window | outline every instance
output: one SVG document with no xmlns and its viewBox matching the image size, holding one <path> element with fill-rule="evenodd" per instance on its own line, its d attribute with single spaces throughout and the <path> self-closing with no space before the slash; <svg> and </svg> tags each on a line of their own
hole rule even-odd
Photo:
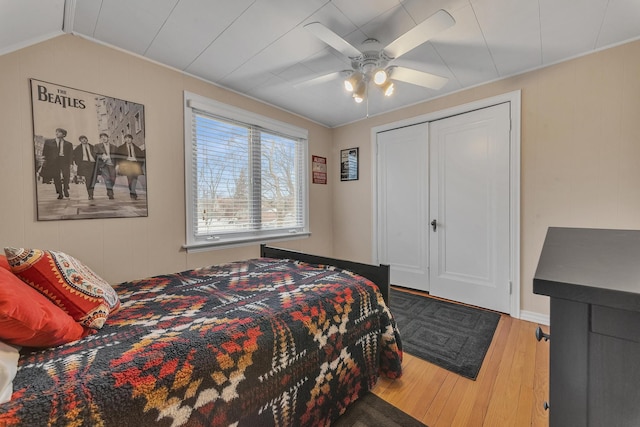
<svg viewBox="0 0 640 427">
<path fill-rule="evenodd" d="M 308 236 L 307 130 L 302 129 L 185 92 L 185 164 L 187 236 L 186 249 L 193 249 Z"/>
</svg>

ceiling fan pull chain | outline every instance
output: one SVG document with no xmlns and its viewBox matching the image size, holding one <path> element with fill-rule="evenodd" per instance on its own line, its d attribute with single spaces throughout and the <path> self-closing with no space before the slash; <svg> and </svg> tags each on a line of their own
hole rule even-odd
<svg viewBox="0 0 640 427">
<path fill-rule="evenodd" d="M 369 118 L 369 86 L 367 83 L 366 92 L 366 118 Z"/>
</svg>

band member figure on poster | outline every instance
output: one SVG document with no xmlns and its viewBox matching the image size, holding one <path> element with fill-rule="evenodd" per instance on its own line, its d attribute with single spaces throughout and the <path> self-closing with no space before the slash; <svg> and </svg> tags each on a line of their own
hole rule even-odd
<svg viewBox="0 0 640 427">
<path fill-rule="evenodd" d="M 42 167 L 42 172 L 43 182 L 49 182 L 52 178 L 59 199 L 63 199 L 63 196 L 69 198 L 69 187 L 70 173 L 73 154 L 73 144 L 69 141 L 65 140 L 67 133 L 66 129 L 56 128 L 56 138 L 44 140 L 43 153 L 44 163 Z"/>
<path fill-rule="evenodd" d="M 96 168 L 96 155 L 94 147 L 92 144 L 88 143 L 88 139 L 84 134 L 79 137 L 80 144 L 73 150 L 73 159 L 77 167 L 77 175 L 84 177 L 86 187 L 89 200 L 93 200 Z"/>
<path fill-rule="evenodd" d="M 138 176 L 143 174 L 143 169 L 145 158 L 145 152 L 133 143 L 133 138 L 131 134 L 126 134 L 124 137 L 124 143 L 117 148 L 117 171 L 119 175 L 127 176 L 130 198 L 135 201 L 138 198 L 136 190 Z"/>
<path fill-rule="evenodd" d="M 114 199 L 114 193 L 113 188 L 115 183 L 116 177 L 115 162 L 114 157 L 116 150 L 116 146 L 109 142 L 109 135 L 103 132 L 104 133 L 100 133 L 100 142 L 94 146 L 96 157 L 96 169 L 95 178 L 101 176 L 105 184 L 107 191 L 107 195 L 109 199 Z"/>
</svg>

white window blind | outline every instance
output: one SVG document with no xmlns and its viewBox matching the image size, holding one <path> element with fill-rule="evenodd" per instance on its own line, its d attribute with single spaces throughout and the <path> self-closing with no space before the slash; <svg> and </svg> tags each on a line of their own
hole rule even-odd
<svg viewBox="0 0 640 427">
<path fill-rule="evenodd" d="M 308 235 L 307 188 L 307 146 L 306 131 L 208 100 L 203 102 L 185 94 L 185 122 L 189 129 L 185 131 L 185 141 L 188 137 L 186 162 L 187 208 L 187 247 L 215 246 L 287 238 Z"/>
</svg>

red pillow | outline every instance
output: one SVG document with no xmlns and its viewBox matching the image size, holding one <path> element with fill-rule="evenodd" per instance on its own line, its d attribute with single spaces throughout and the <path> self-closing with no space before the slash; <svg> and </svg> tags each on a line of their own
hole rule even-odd
<svg viewBox="0 0 640 427">
<path fill-rule="evenodd" d="M 49 347 L 56 346 L 82 338 L 90 333 L 91 329 L 85 329 L 71 317 L 37 291 L 28 286 L 21 280 L 6 269 L 0 268 L 0 340 L 13 345 L 32 347 Z"/>
<path fill-rule="evenodd" d="M 11 268 L 6 257 L 4 255 L 0 255 L 0 268 L 7 269 L 5 270 L 11 271 Z"/>
<path fill-rule="evenodd" d="M 25 282 L 48 298 L 82 325 L 95 329 L 100 329 L 104 324 L 109 314 L 119 308 L 120 302 L 117 294 L 111 286 L 97 275 L 88 267 L 73 257 L 61 252 L 36 249 L 29 249 L 5 248 L 5 252 L 13 273 Z"/>
</svg>

